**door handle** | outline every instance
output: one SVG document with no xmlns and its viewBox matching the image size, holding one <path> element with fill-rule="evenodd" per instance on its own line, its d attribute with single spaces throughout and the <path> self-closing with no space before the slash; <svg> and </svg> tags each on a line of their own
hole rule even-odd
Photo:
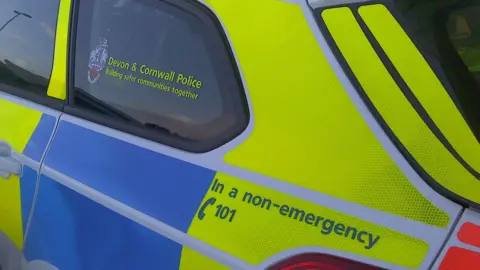
<svg viewBox="0 0 480 270">
<path fill-rule="evenodd" d="M 6 179 L 9 179 L 12 174 L 14 175 L 21 176 L 23 167 L 21 163 L 17 160 L 12 157 L 12 153 L 11 148 L 6 142 L 0 141 L 0 177 L 2 177 Z"/>
</svg>

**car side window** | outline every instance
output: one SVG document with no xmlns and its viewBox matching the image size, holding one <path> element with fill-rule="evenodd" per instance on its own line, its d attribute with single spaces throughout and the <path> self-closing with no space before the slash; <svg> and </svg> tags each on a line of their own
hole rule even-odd
<svg viewBox="0 0 480 270">
<path fill-rule="evenodd" d="M 75 108 L 96 113 L 97 117 L 110 117 L 108 123 L 114 125 L 119 122 L 128 123 L 126 130 L 187 151 L 200 152 L 208 151 L 225 143 L 241 133 L 246 127 L 248 120 L 245 97 L 236 66 L 221 28 L 208 9 L 198 4 L 184 1 L 120 0 L 79 0 L 77 28 L 75 42 L 74 80 L 70 100 Z"/>
<path fill-rule="evenodd" d="M 32 93 L 39 96 L 47 96 L 47 90 L 52 70 L 56 27 L 59 4 L 59 0 L 2 0 L 0 3 L 0 91 L 6 91 L 10 92 L 21 91 Z"/>
</svg>

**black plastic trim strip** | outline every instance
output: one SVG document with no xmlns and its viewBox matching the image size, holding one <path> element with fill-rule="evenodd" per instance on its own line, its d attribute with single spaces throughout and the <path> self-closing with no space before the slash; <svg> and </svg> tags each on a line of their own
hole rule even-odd
<svg viewBox="0 0 480 270">
<path fill-rule="evenodd" d="M 59 111 L 63 111 L 64 107 L 64 101 L 44 95 L 40 95 L 20 88 L 0 83 L 0 92 L 4 92 L 27 100 Z"/>
<path fill-rule="evenodd" d="M 392 142 L 421 178 L 431 187 L 442 195 L 464 206 L 469 206 L 480 207 L 480 204 L 474 202 L 464 198 L 457 194 L 449 190 L 440 184 L 431 176 L 425 170 L 415 159 L 401 142 L 383 118 L 370 99 L 359 82 L 336 44 L 321 15 L 324 10 L 335 8 L 346 7 L 350 8 L 354 14 L 359 6 L 367 5 L 369 3 L 363 3 L 360 5 L 344 4 L 331 7 L 315 9 L 313 14 L 316 18 L 318 26 L 332 51 L 340 65 L 352 84 L 359 94 L 369 110 Z"/>
<path fill-rule="evenodd" d="M 79 5 L 80 1 L 78 0 L 72 0 L 70 10 L 69 25 L 68 30 L 69 28 L 69 34 L 67 38 L 67 52 L 68 56 L 67 57 L 67 82 L 66 105 L 68 106 L 74 103 L 74 96 L 71 92 L 74 88 L 74 69 L 76 45 L 76 36 L 77 30 L 78 14 L 77 10 L 79 9 Z"/>
<path fill-rule="evenodd" d="M 218 78 L 225 81 L 221 84 L 228 86 L 222 88 L 221 93 L 223 98 L 227 97 L 233 105 L 230 109 L 234 111 L 236 118 L 236 124 L 217 136 L 208 140 L 201 141 L 197 141 L 185 139 L 171 135 L 167 132 L 163 132 L 147 127 L 120 121 L 89 111 L 81 109 L 75 106 L 74 82 L 77 27 L 78 25 L 78 14 L 80 6 L 80 0 L 73 0 L 70 28 L 69 44 L 68 99 L 68 104 L 65 108 L 66 113 L 121 131 L 144 138 L 169 146 L 182 150 L 195 153 L 204 153 L 215 149 L 223 145 L 236 138 L 246 130 L 250 120 L 250 114 L 247 99 L 241 77 L 240 71 L 235 59 L 227 37 L 218 19 L 213 12 L 206 7 L 196 1 L 188 0 L 179 1 L 177 0 L 135 0 L 150 5 L 156 5 L 161 4 L 176 8 L 195 16 L 196 18 L 201 20 L 207 27 L 208 36 L 214 46 L 212 50 L 217 54 L 223 53 L 220 60 L 219 57 L 212 57 L 213 65 L 218 76 L 220 70 L 226 77 L 232 77 L 232 80 L 227 80 L 223 78 Z"/>
</svg>

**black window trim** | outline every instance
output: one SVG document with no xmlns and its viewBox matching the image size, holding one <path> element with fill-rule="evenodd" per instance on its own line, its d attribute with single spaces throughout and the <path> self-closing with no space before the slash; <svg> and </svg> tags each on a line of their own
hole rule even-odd
<svg viewBox="0 0 480 270">
<path fill-rule="evenodd" d="M 236 124 L 218 136 L 208 140 L 197 142 L 180 138 L 169 133 L 147 127 L 113 119 L 94 112 L 75 107 L 74 80 L 77 27 L 79 13 L 79 6 L 80 0 L 72 0 L 68 42 L 67 99 L 67 103 L 64 108 L 65 113 L 111 128 L 137 136 L 184 151 L 195 153 L 203 153 L 211 151 L 226 144 L 237 137 L 245 131 L 250 121 L 250 114 L 244 85 L 243 84 L 237 62 L 233 54 L 230 43 L 222 26 L 215 14 L 207 7 L 196 1 L 188 0 L 156 0 L 185 11 L 195 16 L 203 22 L 208 28 L 206 32 L 217 40 L 216 49 L 222 49 L 225 53 L 225 57 L 210 57 L 214 63 L 214 69 L 217 74 L 218 70 L 228 70 L 233 73 L 231 77 L 235 79 L 233 82 L 228 81 L 223 83 L 228 85 L 236 84 L 235 91 L 229 87 L 221 87 L 220 91 L 223 98 L 226 96 L 234 101 L 230 102 L 235 105 L 233 109 L 236 117 Z M 151 3 L 155 0 L 134 0 L 138 1 Z M 224 91 L 230 91 L 228 95 Z"/>
<path fill-rule="evenodd" d="M 0 83 L 0 91 L 29 101 L 61 112 L 63 111 L 65 106 L 66 100 L 62 100 L 51 97 L 47 95 L 41 95 L 16 87 Z"/>
</svg>

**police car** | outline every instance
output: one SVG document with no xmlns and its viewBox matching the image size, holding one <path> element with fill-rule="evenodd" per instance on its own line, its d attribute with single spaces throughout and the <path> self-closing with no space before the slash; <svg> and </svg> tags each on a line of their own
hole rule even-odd
<svg viewBox="0 0 480 270">
<path fill-rule="evenodd" d="M 0 264 L 2 269 L 88 270 L 125 269 L 176 269 L 187 270 L 246 269 L 288 270 L 317 269 L 424 269 L 459 270 L 477 269 L 480 264 L 480 84 L 480 1 L 474 0 L 132 0 L 4 0 L 0 2 Z"/>
</svg>

